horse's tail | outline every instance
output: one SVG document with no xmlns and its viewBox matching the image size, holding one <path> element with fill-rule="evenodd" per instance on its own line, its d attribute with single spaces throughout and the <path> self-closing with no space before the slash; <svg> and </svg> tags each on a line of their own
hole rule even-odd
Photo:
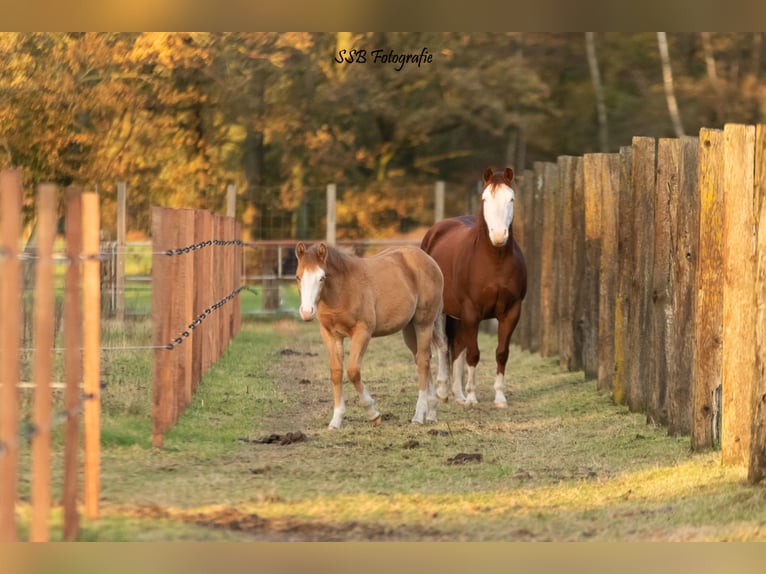
<svg viewBox="0 0 766 574">
<path fill-rule="evenodd" d="M 446 322 L 445 324 L 446 317 L 443 312 L 441 306 L 434 321 L 432 340 L 432 345 L 440 351 L 448 350 L 448 345 L 446 331 Z"/>
</svg>

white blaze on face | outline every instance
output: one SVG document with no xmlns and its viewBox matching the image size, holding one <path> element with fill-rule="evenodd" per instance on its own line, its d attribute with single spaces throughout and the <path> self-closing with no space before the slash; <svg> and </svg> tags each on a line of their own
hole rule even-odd
<svg viewBox="0 0 766 574">
<path fill-rule="evenodd" d="M 310 321 L 316 315 L 317 307 L 317 303 L 325 277 L 325 271 L 319 267 L 309 270 L 305 270 L 299 280 L 300 294 L 301 301 L 299 310 L 301 318 L 305 321 Z"/>
<path fill-rule="evenodd" d="M 483 191 L 482 195 L 484 218 L 488 228 L 490 241 L 496 246 L 502 246 L 506 244 L 509 236 L 509 228 L 512 222 L 514 213 L 514 208 L 515 192 L 510 186 L 503 184 L 490 184 Z"/>
</svg>

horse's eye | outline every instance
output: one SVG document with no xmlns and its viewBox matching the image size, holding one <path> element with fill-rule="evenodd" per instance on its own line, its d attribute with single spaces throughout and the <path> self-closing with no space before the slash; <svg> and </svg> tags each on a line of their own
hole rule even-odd
<svg viewBox="0 0 766 574">
<path fill-rule="evenodd" d="M 299 283 L 301 281 L 301 277 L 298 275 L 296 275 L 295 278 Z"/>
</svg>

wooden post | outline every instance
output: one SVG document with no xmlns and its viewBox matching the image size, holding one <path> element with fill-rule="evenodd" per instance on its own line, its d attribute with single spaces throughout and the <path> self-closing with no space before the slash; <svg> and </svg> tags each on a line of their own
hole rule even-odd
<svg viewBox="0 0 766 574">
<path fill-rule="evenodd" d="M 631 280 L 635 258 L 633 231 L 633 222 L 634 216 L 632 186 L 632 147 L 626 146 L 620 148 L 620 189 L 618 205 L 617 244 L 617 255 L 618 263 L 616 283 L 614 327 L 614 364 L 613 397 L 616 404 L 626 404 L 629 381 L 627 377 L 628 366 L 633 359 L 633 350 L 629 346 L 629 326 L 633 318 L 630 314 Z"/>
<path fill-rule="evenodd" d="M 328 245 L 334 246 L 336 242 L 336 184 L 330 182 L 327 186 L 326 210 L 327 208 L 326 219 L 326 241 Z"/>
<path fill-rule="evenodd" d="M 749 457 L 753 411 L 752 399 L 755 374 L 755 314 L 754 215 L 753 211 L 755 130 L 754 126 L 729 124 L 724 127 L 724 215 L 723 238 L 723 346 L 722 369 L 722 461 L 727 464 L 746 464 Z"/>
<path fill-rule="evenodd" d="M 601 194 L 601 225 L 600 229 L 601 239 L 599 271 L 598 329 L 597 336 L 598 352 L 597 389 L 612 392 L 614 387 L 615 355 L 615 323 L 616 289 L 618 270 L 618 210 L 620 194 L 621 160 L 619 154 L 598 154 L 597 161 L 601 165 L 599 183 Z"/>
<path fill-rule="evenodd" d="M 533 206 L 533 196 L 534 176 L 532 170 L 526 170 L 516 187 L 517 205 L 518 210 L 514 215 L 514 221 L 513 226 L 514 234 L 524 254 L 528 269 L 532 249 L 530 244 L 531 238 L 531 231 L 534 221 L 532 210 Z M 521 349 L 527 351 L 530 347 L 530 338 L 531 320 L 529 298 L 529 279 L 528 282 L 527 296 L 523 304 L 518 326 L 513 334 Z"/>
<path fill-rule="evenodd" d="M 171 228 L 170 210 L 162 207 L 152 207 L 152 285 L 167 287 L 152 289 L 152 345 L 156 347 L 153 351 L 152 430 L 152 446 L 162 448 L 164 435 L 172 419 L 172 393 L 171 388 L 174 366 L 168 350 L 163 347 L 169 343 L 172 337 L 171 330 L 172 311 L 171 306 L 172 277 L 171 260 L 173 256 L 164 255 L 164 251 L 174 248 L 173 244 L 175 229 Z"/>
<path fill-rule="evenodd" d="M 199 312 L 204 313 L 214 302 L 214 293 L 212 279 L 214 275 L 213 260 L 213 246 L 202 249 L 202 264 L 199 276 L 200 280 L 197 286 L 200 298 Z M 202 374 L 206 373 L 215 360 L 213 354 L 214 326 L 210 316 L 206 314 L 207 318 L 203 321 L 202 338 Z M 206 210 L 203 214 L 201 234 L 204 240 L 211 240 L 215 232 L 213 220 L 213 215 Z"/>
<path fill-rule="evenodd" d="M 585 267 L 584 284 L 585 294 L 584 301 L 585 307 L 584 312 L 583 367 L 586 379 L 596 379 L 598 375 L 598 344 L 599 282 L 601 251 L 602 208 L 600 179 L 602 166 L 600 159 L 600 154 L 585 154 L 584 159 L 584 197 L 585 219 Z"/>
<path fill-rule="evenodd" d="M 529 255 L 526 259 L 528 268 L 528 285 L 526 299 L 530 317 L 530 339 L 529 352 L 536 353 L 540 351 L 541 333 L 541 285 L 542 269 L 541 254 L 542 242 L 543 208 L 542 204 L 544 176 L 544 163 L 535 161 L 533 181 L 530 189 L 532 193 L 532 210 L 533 221 L 529 231 Z"/>
<path fill-rule="evenodd" d="M 671 366 L 676 360 L 672 337 L 675 320 L 672 295 L 674 288 L 671 266 L 674 237 L 672 229 L 675 221 L 678 196 L 678 180 L 680 143 L 678 139 L 661 138 L 658 143 L 657 160 L 657 171 L 655 191 L 654 248 L 652 275 L 652 331 L 650 359 L 650 393 L 646 411 L 648 420 L 657 424 L 667 424 L 667 385 Z"/>
<path fill-rule="evenodd" d="M 37 209 L 37 253 L 34 310 L 34 364 L 33 368 L 34 394 L 34 419 L 35 431 L 32 438 L 32 518 L 29 541 L 38 542 L 48 541 L 51 499 L 51 427 L 52 397 L 51 393 L 52 355 L 54 343 L 54 304 L 53 247 L 56 234 L 57 222 L 56 186 L 52 184 L 42 184 L 38 186 Z"/>
<path fill-rule="evenodd" d="M 574 265 L 573 201 L 575 173 L 575 158 L 571 156 L 559 156 L 557 160 L 558 165 L 560 217 L 556 221 L 560 223 L 557 235 L 559 239 L 557 249 L 559 253 L 558 266 L 559 279 L 558 283 L 559 287 L 557 298 L 559 302 L 558 343 L 559 364 L 563 368 L 571 370 L 574 352 L 573 325 L 575 280 L 573 275 Z"/>
<path fill-rule="evenodd" d="M 630 301 L 629 348 L 634 357 L 626 366 L 626 376 L 628 383 L 627 403 L 632 411 L 644 411 L 648 402 L 649 358 L 652 325 L 651 316 L 651 291 L 654 245 L 654 231 L 656 151 L 656 141 L 652 138 L 634 137 L 632 141 L 632 191 L 634 217 L 632 229 L 634 259 Z"/>
<path fill-rule="evenodd" d="M 227 184 L 226 209 L 226 217 L 235 218 L 236 216 L 236 207 L 237 189 L 234 184 Z"/>
<path fill-rule="evenodd" d="M 434 223 L 435 223 L 444 219 L 445 199 L 445 181 L 438 181 L 435 183 L 434 194 Z"/>
<path fill-rule="evenodd" d="M 559 184 L 556 164 L 547 162 L 543 165 L 542 210 L 542 225 L 540 230 L 541 246 L 540 273 L 540 355 L 544 357 L 554 355 L 558 352 L 557 345 L 557 334 L 555 330 L 558 312 L 556 280 L 558 272 L 556 265 L 557 260 L 555 247 L 556 215 L 556 197 L 559 193 Z"/>
<path fill-rule="evenodd" d="M 204 282 L 203 267 L 204 253 L 208 248 L 196 249 L 191 255 L 193 267 L 193 275 L 197 279 L 193 293 L 192 305 L 195 316 L 190 319 L 197 320 L 207 304 L 203 299 L 203 291 L 202 287 Z M 194 327 L 191 343 L 193 360 L 192 367 L 192 394 L 196 391 L 203 372 L 203 357 L 205 321 L 203 320 Z M 204 234 L 204 223 L 206 211 L 200 210 L 194 210 L 194 243 L 198 244 L 208 239 Z"/>
<path fill-rule="evenodd" d="M 756 348 L 756 375 L 752 399 L 754 411 L 751 444 L 748 463 L 748 481 L 753 484 L 760 482 L 766 475 L 766 125 L 756 125 L 755 146 L 755 213 L 757 229 L 755 302 L 756 306 L 755 330 Z"/>
<path fill-rule="evenodd" d="M 716 400 L 717 389 L 721 388 L 722 343 L 723 339 L 723 283 L 721 275 L 723 267 L 723 195 L 724 191 L 723 174 L 723 131 L 703 128 L 699 135 L 698 199 L 699 207 L 699 247 L 696 256 L 696 271 L 694 341 L 694 355 L 692 379 L 691 447 L 694 451 L 710 448 L 720 443 L 720 406 Z"/>
<path fill-rule="evenodd" d="M 193 358 L 193 332 L 188 326 L 193 319 L 193 297 L 195 281 L 193 253 L 189 253 L 178 256 L 177 274 L 173 282 L 174 287 L 177 291 L 177 297 L 174 298 L 176 324 L 172 325 L 176 331 L 176 335 L 182 336 L 183 343 L 175 349 L 176 369 L 176 376 L 178 388 L 177 399 L 178 411 L 179 415 L 191 402 L 193 390 L 192 380 L 193 370 L 192 364 Z M 178 222 L 177 247 L 188 246 L 194 244 L 195 233 L 194 226 L 195 220 L 194 211 L 190 209 L 180 209 L 175 214 Z"/>
<path fill-rule="evenodd" d="M 680 141 L 679 174 L 676 219 L 671 229 L 673 236 L 671 259 L 672 293 L 672 307 L 674 311 L 674 321 L 671 333 L 673 353 L 668 362 L 667 410 L 668 416 L 668 432 L 673 435 L 685 435 L 691 432 L 691 392 L 694 357 L 694 337 L 689 334 L 690 327 L 696 324 L 694 310 L 696 259 L 699 243 L 698 139 L 694 137 L 681 137 Z"/>
<path fill-rule="evenodd" d="M 100 226 L 99 197 L 97 193 L 82 193 L 82 204 L 83 290 L 83 390 L 85 398 L 84 413 L 84 462 L 85 466 L 84 479 L 84 493 L 85 513 L 90 518 L 97 518 L 99 514 L 100 470 L 100 342 L 100 262 L 99 258 Z"/>
<path fill-rule="evenodd" d="M 17 537 L 16 529 L 15 508 L 17 497 L 19 444 L 18 431 L 18 396 L 17 385 L 20 373 L 19 349 L 21 317 L 21 280 L 18 244 L 21 230 L 22 190 L 22 172 L 16 169 L 7 169 L 0 172 L 0 231 L 2 251 L 0 258 L 2 273 L 0 300 L 2 311 L 0 315 L 0 502 L 0 542 L 15 541 Z"/>
<path fill-rule="evenodd" d="M 574 307 L 572 322 L 573 338 L 571 370 L 579 370 L 583 368 L 583 360 L 585 313 L 586 306 L 585 301 L 587 295 L 584 282 L 585 272 L 585 229 L 584 184 L 584 161 L 582 157 L 575 158 L 574 184 L 572 200 L 573 256 L 572 260 L 573 268 L 572 275 L 574 283 L 574 291 L 573 295 Z"/>
<path fill-rule="evenodd" d="M 243 246 L 239 245 L 234 249 L 235 257 L 235 267 L 234 272 L 235 286 L 238 288 L 243 285 Z M 233 336 L 239 334 L 241 328 L 242 308 L 242 299 L 239 295 L 235 301 L 233 320 Z M 235 239 L 242 240 L 242 228 L 240 222 L 235 222 Z"/>
<path fill-rule="evenodd" d="M 67 189 L 66 198 L 66 253 L 69 262 L 65 274 L 64 317 L 64 375 L 65 379 L 64 406 L 67 413 L 64 431 L 64 467 L 62 504 L 63 508 L 63 539 L 69 541 L 74 540 L 77 536 L 79 528 L 78 499 L 79 450 L 80 402 L 80 383 L 82 379 L 81 351 L 82 339 L 82 320 L 80 294 L 80 281 L 81 265 L 80 256 L 82 252 L 81 225 L 81 188 L 72 186 Z"/>
<path fill-rule="evenodd" d="M 117 236 L 116 249 L 116 257 L 115 282 L 116 298 L 115 305 L 116 317 L 118 321 L 124 321 L 125 315 L 125 269 L 126 229 L 126 215 L 127 210 L 126 195 L 126 182 L 118 182 L 117 187 L 117 215 L 116 232 Z"/>
</svg>

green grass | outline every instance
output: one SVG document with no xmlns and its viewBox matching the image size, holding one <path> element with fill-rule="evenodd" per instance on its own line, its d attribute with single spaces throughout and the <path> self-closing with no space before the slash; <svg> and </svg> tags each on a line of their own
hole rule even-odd
<svg viewBox="0 0 766 574">
<path fill-rule="evenodd" d="M 361 370 L 384 420 L 379 427 L 368 425 L 351 385 L 345 384 L 347 410 L 344 425 L 339 431 L 326 431 L 332 408 L 327 361 L 316 323 L 304 324 L 290 319 L 245 321 L 241 334 L 203 380 L 188 410 L 166 435 L 163 449 L 151 449 L 151 356 L 141 353 L 108 355 L 105 364 L 102 471 L 102 518 L 83 521 L 82 540 L 559 540 L 766 540 L 766 521 L 762 518 L 766 489 L 746 485 L 744 468 L 721 466 L 718 452 L 691 454 L 688 437 L 669 437 L 664 428 L 645 425 L 644 416 L 615 405 L 580 373 L 561 372 L 554 361 L 511 349 L 509 409 L 499 410 L 491 406 L 494 339 L 483 333 L 480 340 L 483 358 L 478 371 L 480 405 L 467 409 L 453 403 L 439 404 L 439 423 L 423 426 L 410 423 L 416 396 L 416 376 L 412 359 L 398 335 L 372 341 Z M 125 330 L 110 326 L 104 333 L 113 341 L 139 340 L 148 334 L 147 323 L 134 323 Z M 252 442 L 260 437 L 298 431 L 305 433 L 309 440 L 284 446 Z M 451 466 L 447 460 L 460 453 L 481 453 L 482 462 Z"/>
</svg>

